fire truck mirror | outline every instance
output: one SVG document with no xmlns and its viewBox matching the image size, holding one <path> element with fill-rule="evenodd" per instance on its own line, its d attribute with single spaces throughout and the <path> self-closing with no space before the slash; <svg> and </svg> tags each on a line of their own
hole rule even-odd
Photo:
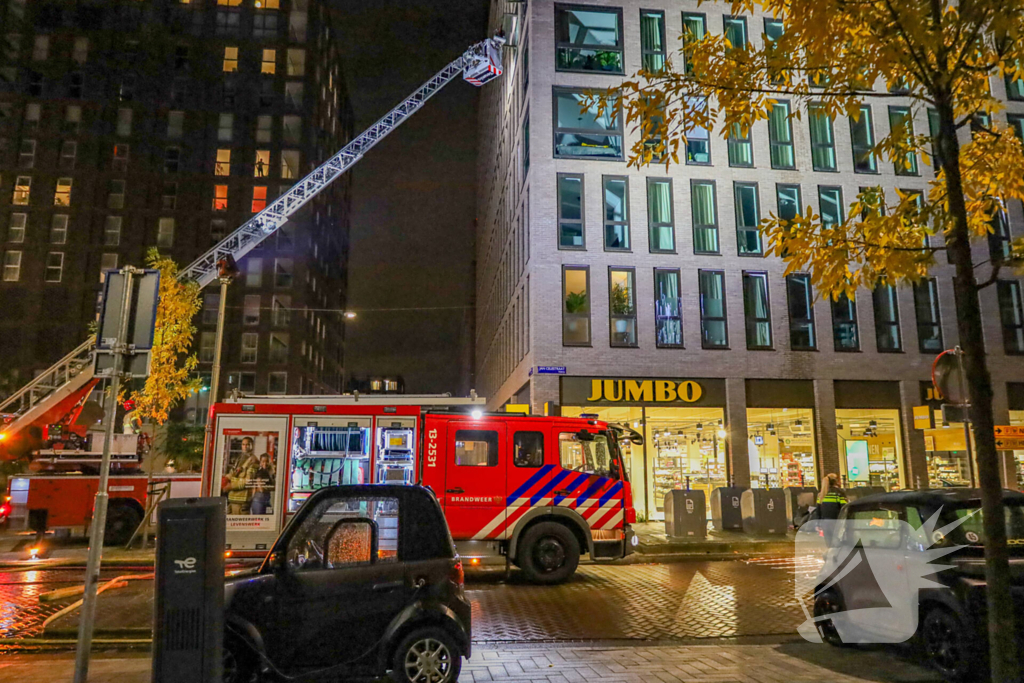
<svg viewBox="0 0 1024 683">
<path fill-rule="evenodd" d="M 585 430 L 581 430 L 576 433 L 576 438 L 580 441 L 592 441 L 596 438 L 594 434 Z"/>
</svg>

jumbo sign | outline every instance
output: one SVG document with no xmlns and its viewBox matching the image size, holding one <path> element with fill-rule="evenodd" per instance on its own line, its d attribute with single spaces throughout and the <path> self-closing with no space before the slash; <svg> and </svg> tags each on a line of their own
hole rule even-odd
<svg viewBox="0 0 1024 683">
<path fill-rule="evenodd" d="M 562 377 L 561 382 L 561 405 L 724 405 L 724 381 L 719 379 L 610 378 L 581 377 Z"/>
</svg>

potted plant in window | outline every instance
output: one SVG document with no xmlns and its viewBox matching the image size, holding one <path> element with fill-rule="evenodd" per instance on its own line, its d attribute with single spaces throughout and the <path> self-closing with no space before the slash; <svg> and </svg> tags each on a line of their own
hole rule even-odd
<svg viewBox="0 0 1024 683">
<path fill-rule="evenodd" d="M 577 292 L 570 292 L 566 295 L 565 302 L 565 310 L 567 314 L 573 314 L 586 313 L 588 306 L 586 290 L 582 290 Z M 568 329 L 574 333 L 577 329 L 579 321 L 571 317 L 567 322 Z"/>
<path fill-rule="evenodd" d="M 628 316 L 632 315 L 632 307 L 629 291 L 627 287 L 621 284 L 616 284 L 612 286 L 611 297 L 611 312 L 613 316 Z M 626 334 L 628 327 L 628 320 L 624 318 L 619 318 L 614 320 L 616 334 Z"/>
</svg>

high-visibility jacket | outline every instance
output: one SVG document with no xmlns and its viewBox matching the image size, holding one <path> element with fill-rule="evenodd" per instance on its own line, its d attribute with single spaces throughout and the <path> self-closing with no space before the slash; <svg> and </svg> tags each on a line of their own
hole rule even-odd
<svg viewBox="0 0 1024 683">
<path fill-rule="evenodd" d="M 826 495 L 822 497 L 821 503 L 835 503 L 841 506 L 847 504 L 848 501 L 844 493 L 840 491 L 829 491 Z"/>
</svg>

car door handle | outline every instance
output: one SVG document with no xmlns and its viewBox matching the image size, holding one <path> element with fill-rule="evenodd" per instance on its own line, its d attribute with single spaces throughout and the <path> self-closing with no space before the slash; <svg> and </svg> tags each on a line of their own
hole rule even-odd
<svg viewBox="0 0 1024 683">
<path fill-rule="evenodd" d="M 378 592 L 386 592 L 399 589 L 405 585 L 404 581 L 400 580 L 396 581 L 382 583 L 373 585 L 373 591 Z"/>
<path fill-rule="evenodd" d="M 554 494 L 560 496 L 568 496 L 570 492 L 570 491 L 566 489 L 561 489 L 563 490 L 558 490 L 554 491 Z"/>
<path fill-rule="evenodd" d="M 464 493 L 464 489 L 462 488 L 452 488 L 450 489 L 446 489 L 446 493 L 460 494 Z"/>
</svg>

